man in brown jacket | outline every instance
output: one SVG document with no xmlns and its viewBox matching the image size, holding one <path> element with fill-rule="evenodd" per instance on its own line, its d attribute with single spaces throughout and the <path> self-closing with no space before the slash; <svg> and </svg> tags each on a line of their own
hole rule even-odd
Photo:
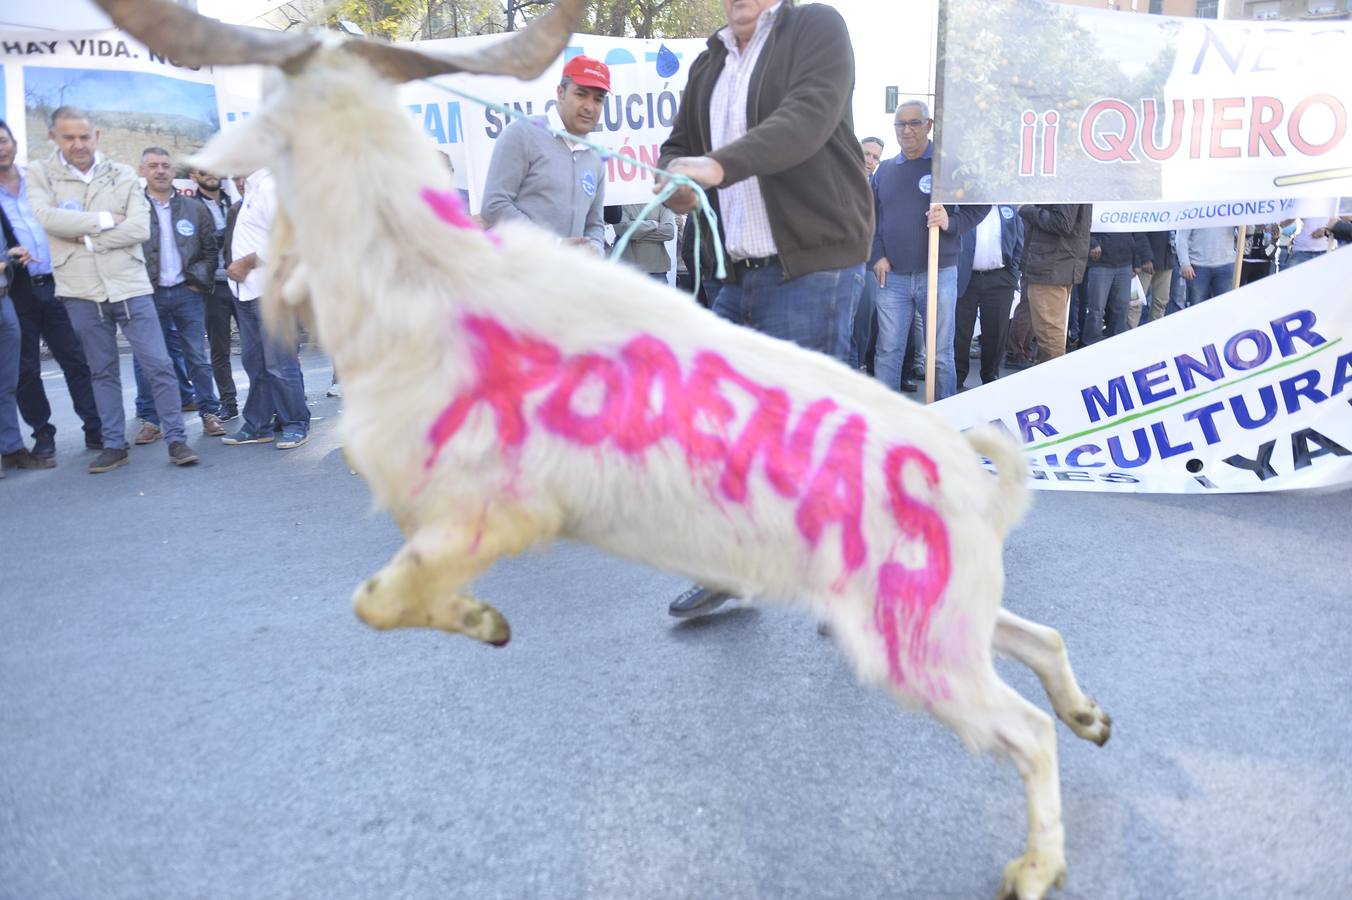
<svg viewBox="0 0 1352 900">
<path fill-rule="evenodd" d="M 1071 287 L 1084 277 L 1088 261 L 1093 208 L 1087 204 L 1025 204 L 1018 209 L 1025 226 L 1023 269 L 1026 287 L 1025 302 L 1031 315 L 1033 330 L 1038 343 L 1037 363 L 1065 355 Z"/>
<path fill-rule="evenodd" d="M 728 24 L 709 39 L 708 48 L 694 61 L 670 137 L 663 145 L 659 165 L 710 189 L 728 258 L 728 278 L 717 289 L 712 309 L 724 318 L 845 361 L 849 356 L 855 314 L 873 235 L 873 201 L 851 115 L 855 59 L 845 23 L 837 11 L 821 3 L 798 7 L 790 0 L 722 0 Z M 729 597 L 723 592 L 695 586 L 671 604 L 671 614 L 686 618 L 714 610 Z M 677 213 L 693 212 L 697 199 L 689 188 L 681 188 L 667 203 Z M 711 244 L 703 248 L 702 261 L 714 259 Z"/>
</svg>

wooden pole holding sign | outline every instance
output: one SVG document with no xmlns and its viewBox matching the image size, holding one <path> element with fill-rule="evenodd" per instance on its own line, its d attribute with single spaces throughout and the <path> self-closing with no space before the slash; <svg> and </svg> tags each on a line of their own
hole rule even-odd
<svg viewBox="0 0 1352 900">
<path fill-rule="evenodd" d="M 934 403 L 936 391 L 935 370 L 937 326 L 937 305 L 940 229 L 932 224 L 928 229 L 928 248 L 925 329 L 926 352 L 925 375 L 925 404 Z M 931 173 L 932 185 L 940 185 L 942 157 L 940 150 L 943 131 L 941 119 L 944 102 L 944 74 L 946 63 L 946 34 L 948 10 L 946 0 L 939 0 L 937 7 L 937 28 L 934 108 L 932 112 L 933 130 L 933 161 Z"/>
<path fill-rule="evenodd" d="M 926 355 L 925 370 L 925 404 L 934 403 L 936 391 L 935 370 L 937 326 L 937 304 L 939 245 L 940 228 L 932 225 L 928 229 L 928 250 L 925 328 Z"/>
<path fill-rule="evenodd" d="M 1232 283 L 1232 289 L 1238 289 L 1240 284 L 1244 259 L 1244 253 L 1249 227 L 1246 225 L 1239 227 L 1238 236 L 1236 258 Z"/>
</svg>

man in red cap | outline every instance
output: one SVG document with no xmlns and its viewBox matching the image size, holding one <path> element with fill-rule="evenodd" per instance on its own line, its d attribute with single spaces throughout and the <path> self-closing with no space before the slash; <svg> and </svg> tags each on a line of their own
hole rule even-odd
<svg viewBox="0 0 1352 900">
<path fill-rule="evenodd" d="M 603 252 L 605 167 L 602 159 L 594 150 L 538 126 L 546 123 L 556 131 L 584 140 L 597 126 L 610 85 L 610 73 L 605 63 L 580 55 L 566 62 L 557 92 L 557 103 L 549 106 L 547 116 L 516 120 L 505 129 L 497 140 L 487 176 L 481 214 L 489 225 L 522 217 L 570 242 L 591 247 L 598 253 Z"/>
</svg>

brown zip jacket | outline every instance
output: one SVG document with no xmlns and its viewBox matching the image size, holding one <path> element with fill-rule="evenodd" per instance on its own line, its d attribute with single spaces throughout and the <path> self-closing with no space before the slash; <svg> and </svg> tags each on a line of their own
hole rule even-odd
<svg viewBox="0 0 1352 900">
<path fill-rule="evenodd" d="M 710 146 L 709 103 L 728 51 L 716 34 L 693 64 L 671 134 L 662 148 L 659 166 L 665 167 L 678 156 L 711 156 L 723 166 L 726 186 L 753 176 L 758 176 L 779 258 L 789 278 L 866 262 L 873 237 L 873 201 L 852 119 L 851 105 L 855 78 L 854 55 L 844 21 L 836 10 L 821 3 L 800 7 L 785 4 L 778 13 L 753 72 L 748 93 L 747 134 L 715 151 Z M 712 265 L 711 247 L 706 247 L 701 259 Z M 710 200 L 718 212 L 717 193 L 710 192 Z"/>
</svg>

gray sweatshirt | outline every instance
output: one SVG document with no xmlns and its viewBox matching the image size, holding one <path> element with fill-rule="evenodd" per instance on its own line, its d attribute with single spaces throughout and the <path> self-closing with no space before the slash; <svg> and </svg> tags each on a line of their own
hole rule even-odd
<svg viewBox="0 0 1352 900">
<path fill-rule="evenodd" d="M 496 142 L 487 176 L 481 214 L 490 225 L 522 217 L 564 238 L 585 237 L 600 251 L 604 249 L 604 214 L 605 165 L 596 152 L 588 148 L 573 151 L 558 137 L 545 130 L 546 116 L 515 120 L 506 128 Z"/>
<path fill-rule="evenodd" d="M 1180 266 L 1219 266 L 1235 263 L 1237 254 L 1236 233 L 1234 226 L 1195 229 L 1179 229 L 1176 234 L 1176 249 Z"/>
</svg>

